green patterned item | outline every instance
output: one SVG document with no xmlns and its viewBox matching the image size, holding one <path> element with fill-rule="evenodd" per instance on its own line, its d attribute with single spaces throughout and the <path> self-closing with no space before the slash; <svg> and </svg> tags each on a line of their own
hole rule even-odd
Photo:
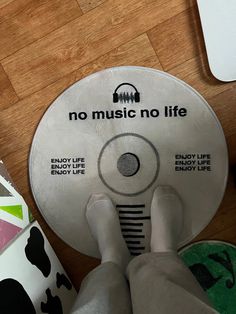
<svg viewBox="0 0 236 314">
<path fill-rule="evenodd" d="M 208 295 L 215 309 L 221 314 L 236 314 L 236 284 L 235 280 L 236 266 L 236 247 L 228 243 L 217 241 L 203 241 L 191 245 L 181 250 L 180 255 L 185 263 L 190 269 Z"/>
</svg>

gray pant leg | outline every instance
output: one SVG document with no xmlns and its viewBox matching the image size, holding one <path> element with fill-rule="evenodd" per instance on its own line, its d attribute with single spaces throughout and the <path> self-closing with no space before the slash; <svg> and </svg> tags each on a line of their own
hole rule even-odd
<svg viewBox="0 0 236 314">
<path fill-rule="evenodd" d="M 107 262 L 102 264 L 92 271 L 87 276 L 83 281 L 76 301 L 71 313 L 72 314 L 132 314 L 131 306 L 130 295 L 128 284 L 126 278 L 117 265 L 111 262 Z"/>
<path fill-rule="evenodd" d="M 166 253 L 149 253 L 141 255 L 136 258 L 129 264 L 127 272 L 130 283 L 131 296 L 133 309 L 133 314 L 169 314 L 173 313 L 178 314 L 202 314 L 219 313 L 212 308 L 206 294 L 202 289 L 188 268 L 183 263 L 176 253 L 168 252 Z"/>
</svg>

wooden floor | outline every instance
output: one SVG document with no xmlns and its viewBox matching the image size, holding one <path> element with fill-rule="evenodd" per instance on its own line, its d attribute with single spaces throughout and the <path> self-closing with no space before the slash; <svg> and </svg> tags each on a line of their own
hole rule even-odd
<svg viewBox="0 0 236 314">
<path fill-rule="evenodd" d="M 234 179 L 236 171 L 236 104 L 236 83 L 225 84 L 216 80 L 209 71 L 196 2 L 188 0 L 48 0 L 0 0 L 0 156 L 4 161 L 13 179 L 39 221 L 66 270 L 77 288 L 87 272 L 97 265 L 98 261 L 80 254 L 67 246 L 51 231 L 42 218 L 32 198 L 29 185 L 27 160 L 33 135 L 41 117 L 52 101 L 66 88 L 76 81 L 89 74 L 108 67 L 122 65 L 140 65 L 164 70 L 187 82 L 199 91 L 208 101 L 218 116 L 224 129 L 229 149 L 230 169 L 229 181 L 225 197 L 219 210 L 212 222 L 197 239 L 220 239 L 236 243 L 236 191 Z"/>
</svg>

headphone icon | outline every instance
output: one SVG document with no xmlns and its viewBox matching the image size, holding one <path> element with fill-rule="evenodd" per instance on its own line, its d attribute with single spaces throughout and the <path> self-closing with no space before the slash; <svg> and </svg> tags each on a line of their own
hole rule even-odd
<svg viewBox="0 0 236 314">
<path fill-rule="evenodd" d="M 135 102 L 137 103 L 140 102 L 140 94 L 137 89 L 133 84 L 127 83 L 122 83 L 116 88 L 113 94 L 113 102 L 116 103 L 120 102 L 124 103 Z M 123 86 L 127 85 L 125 86 L 131 86 L 135 91 L 135 93 L 131 92 L 132 93 L 124 92 L 118 93 L 118 89 Z"/>
</svg>

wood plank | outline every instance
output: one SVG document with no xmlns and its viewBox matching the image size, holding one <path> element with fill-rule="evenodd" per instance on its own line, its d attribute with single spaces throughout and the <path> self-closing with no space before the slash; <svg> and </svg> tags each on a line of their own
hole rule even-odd
<svg viewBox="0 0 236 314">
<path fill-rule="evenodd" d="M 236 164 L 236 122 L 235 124 L 236 116 L 236 107 L 235 105 L 236 101 L 236 97 L 235 88 L 233 87 L 228 90 L 217 95 L 210 99 L 209 100 L 209 104 L 211 105 L 220 121 L 224 131 L 226 138 L 228 146 L 229 156 L 229 160 L 231 165 Z"/>
<path fill-rule="evenodd" d="M 157 69 L 162 70 L 161 65 L 149 40 L 146 34 L 143 34 L 127 43 L 102 56 L 93 62 L 86 65 L 75 71 L 76 77 L 76 81 L 84 77 L 97 71 L 104 70 L 102 69 L 117 66 L 127 66 L 125 65 L 134 66 L 143 66 Z"/>
<path fill-rule="evenodd" d="M 236 170 L 236 134 L 234 134 L 232 135 L 227 137 L 227 141 L 229 152 L 229 157 L 230 165 L 233 165 L 235 168 Z M 232 121 L 235 121 L 235 117 L 232 117 Z M 235 176 L 236 178 L 236 175 Z"/>
<path fill-rule="evenodd" d="M 210 99 L 209 100 L 209 104 L 211 105 L 219 119 L 221 123 L 225 133 L 226 137 L 230 137 L 231 136 L 236 135 L 236 123 L 232 123 L 232 119 L 236 119 L 236 96 L 235 89 L 236 88 L 232 87 L 230 89 L 215 96 Z"/>
<path fill-rule="evenodd" d="M 200 24 L 200 20 L 197 7 L 193 5 L 193 7 L 181 13 L 158 25 L 148 32 L 148 35 L 156 52 L 163 67 L 166 71 L 181 64 L 205 51 L 204 41 L 201 30 Z"/>
<path fill-rule="evenodd" d="M 230 228 L 234 226 L 235 228 L 236 220 L 236 200 L 235 185 L 233 176 L 232 171 L 230 171 L 229 180 L 224 198 L 220 207 L 217 213 L 210 224 L 207 226 L 195 240 L 196 241 L 210 239 L 219 239 L 223 240 L 224 239 L 230 241 L 231 239 L 222 237 L 221 233 Z M 236 235 L 234 231 L 233 235 L 235 243 Z"/>
<path fill-rule="evenodd" d="M 231 88 L 236 87 L 236 82 L 229 83 L 225 83 L 221 82 L 214 78 L 210 71 L 206 55 L 205 53 L 193 58 L 170 70 L 169 71 L 171 74 L 183 80 L 194 88 L 200 93 L 207 99 L 211 98 L 218 94 Z"/>
<path fill-rule="evenodd" d="M 65 24 L 81 15 L 82 13 L 76 0 L 52 0 L 48 1 L 42 0 L 16 0 L 11 2 L 7 5 L 0 9 L 0 39 L 1 43 L 0 56 L 0 60 L 10 55 L 20 49 L 42 37 Z"/>
<path fill-rule="evenodd" d="M 146 34 L 144 34 L 122 46 L 99 58 L 93 62 L 68 75 L 55 83 L 32 95 L 20 101 L 15 105 L 1 112 L 0 136 L 0 155 L 2 158 L 14 152 L 19 151 L 28 155 L 28 150 L 24 151 L 25 147 L 29 148 L 30 146 L 35 129 L 40 119 L 50 103 L 66 88 L 78 80 L 90 74 L 108 67 L 127 65 L 134 65 L 152 67 L 159 69 L 161 69 L 159 62 Z M 17 178 L 12 178 L 16 181 L 17 181 Z M 21 176 L 19 178 L 21 182 Z"/>
<path fill-rule="evenodd" d="M 24 2 L 21 0 L 18 1 L 14 0 L 6 0 L 2 2 L 0 2 L 0 23 L 4 23 L 2 22 L 9 20 L 7 19 L 14 18 L 16 15 L 17 17 L 18 12 L 20 12 L 21 8 L 25 7 L 23 6 L 25 5 L 29 5 L 29 3 L 33 0 L 25 0 Z"/>
<path fill-rule="evenodd" d="M 93 9 L 106 1 L 107 0 L 77 0 L 81 9 L 83 13 L 85 13 Z"/>
<path fill-rule="evenodd" d="M 1 0 L 0 3 L 0 9 L 9 4 L 9 3 L 15 1 L 13 0 Z"/>
<path fill-rule="evenodd" d="M 0 66 L 0 106 L 1 110 L 2 110 L 10 106 L 19 100 L 8 78 L 1 65 Z"/>
<path fill-rule="evenodd" d="M 181 0 L 161 0 L 157 1 L 151 0 L 132 0 L 128 1 L 120 0 L 115 1 L 109 0 L 93 10 L 57 30 L 33 44 L 28 46 L 9 57 L 3 60 L 2 64 L 19 96 L 24 97 L 44 87 L 102 55 L 121 45 L 143 33 L 154 26 L 183 11 L 190 6 L 189 1 Z"/>
</svg>

